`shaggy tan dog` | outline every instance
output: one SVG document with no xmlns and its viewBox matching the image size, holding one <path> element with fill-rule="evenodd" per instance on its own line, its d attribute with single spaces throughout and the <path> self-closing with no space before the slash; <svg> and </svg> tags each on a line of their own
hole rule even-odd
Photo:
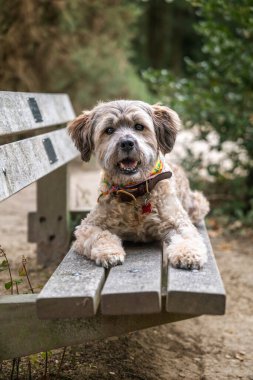
<svg viewBox="0 0 253 380">
<path fill-rule="evenodd" d="M 153 106 L 140 101 L 119 100 L 105 103 L 100 103 L 90 111 L 85 111 L 69 125 L 69 132 L 81 154 L 83 160 L 88 161 L 93 151 L 102 169 L 100 195 L 97 205 L 76 229 L 75 236 L 74 249 L 104 267 L 112 266 L 123 263 L 125 255 L 121 239 L 145 242 L 155 240 L 160 240 L 164 242 L 164 248 L 172 266 L 189 269 L 199 269 L 206 261 L 206 248 L 198 232 L 193 223 L 197 223 L 204 218 L 209 209 L 208 203 L 201 193 L 190 191 L 189 183 L 182 169 L 165 161 L 164 155 L 172 150 L 180 122 L 178 115 L 172 110 L 166 107 L 158 105 Z M 138 194 L 139 189 L 143 189 L 143 183 L 146 184 L 145 194 Z M 150 190 L 151 183 L 150 178 L 158 182 Z M 134 189 L 132 195 L 128 193 L 129 186 Z M 164 174 L 167 178 L 163 179 Z"/>
</svg>

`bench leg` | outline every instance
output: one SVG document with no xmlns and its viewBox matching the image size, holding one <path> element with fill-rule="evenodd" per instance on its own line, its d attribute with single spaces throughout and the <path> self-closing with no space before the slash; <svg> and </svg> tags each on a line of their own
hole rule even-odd
<svg viewBox="0 0 253 380">
<path fill-rule="evenodd" d="M 29 226 L 28 241 L 37 243 L 37 263 L 46 266 L 53 262 L 59 262 L 67 252 L 70 239 L 70 219 L 68 203 L 69 197 L 69 183 L 68 166 L 65 165 L 37 181 L 37 213 L 33 213 L 29 214 Z"/>
</svg>

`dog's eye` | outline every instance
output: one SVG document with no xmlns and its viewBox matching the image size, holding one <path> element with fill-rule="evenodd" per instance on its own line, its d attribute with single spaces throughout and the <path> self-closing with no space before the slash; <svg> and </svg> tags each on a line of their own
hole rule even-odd
<svg viewBox="0 0 253 380">
<path fill-rule="evenodd" d="M 105 133 L 109 135 L 113 134 L 115 130 L 113 129 L 115 128 L 109 127 L 106 129 L 105 128 Z"/>
<path fill-rule="evenodd" d="M 136 124 L 135 127 L 135 129 L 139 131 L 143 131 L 144 130 L 144 126 L 140 124 Z"/>
</svg>

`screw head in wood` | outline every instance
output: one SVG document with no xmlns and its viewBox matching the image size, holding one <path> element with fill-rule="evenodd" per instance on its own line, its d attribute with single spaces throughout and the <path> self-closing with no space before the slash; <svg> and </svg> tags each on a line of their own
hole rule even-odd
<svg viewBox="0 0 253 380">
<path fill-rule="evenodd" d="M 131 269 L 127 272 L 134 273 L 136 273 L 140 271 L 137 269 Z"/>
</svg>

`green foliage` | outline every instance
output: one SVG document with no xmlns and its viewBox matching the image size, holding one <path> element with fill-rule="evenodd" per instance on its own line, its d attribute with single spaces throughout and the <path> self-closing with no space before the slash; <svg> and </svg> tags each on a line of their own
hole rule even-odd
<svg viewBox="0 0 253 380">
<path fill-rule="evenodd" d="M 5 289 L 7 290 L 11 289 L 11 287 L 15 285 L 16 286 L 20 285 L 23 281 L 22 279 L 14 279 L 14 280 L 6 282 L 4 285 L 5 285 Z"/>
<path fill-rule="evenodd" d="M 141 70 L 151 67 L 158 69 L 168 67 L 174 73 L 181 73 L 185 67 L 183 58 L 184 54 L 194 58 L 198 52 L 199 41 L 193 28 L 194 12 L 190 4 L 183 0 L 179 0 L 173 1 L 169 0 L 148 0 L 150 1 L 137 0 L 141 12 L 136 24 L 136 32 L 133 40 L 134 54 L 132 59 L 136 66 Z"/>
<path fill-rule="evenodd" d="M 252 109 L 253 97 L 252 85 L 253 79 L 253 8 L 251 0 L 236 1 L 214 0 L 207 1 L 203 0 L 191 0 L 192 5 L 196 8 L 196 12 L 200 19 L 195 28 L 202 39 L 202 61 L 194 62 L 186 57 L 187 69 L 187 77 L 177 79 L 169 71 L 154 72 L 150 71 L 145 73 L 145 78 L 150 80 L 151 88 L 154 90 L 179 111 L 186 122 L 205 124 L 209 122 L 219 133 L 221 137 L 221 142 L 229 139 L 239 141 L 247 150 L 251 157 L 253 157 L 253 113 Z"/>
<path fill-rule="evenodd" d="M 7 260 L 3 260 L 1 264 L 0 265 L 0 272 L 3 271 L 8 270 L 8 261 Z"/>
<path fill-rule="evenodd" d="M 117 0 L 68 0 L 64 1 L 52 0 L 24 1 L 15 0 L 9 1 L 0 0 L 0 36 L 1 40 L 0 49 L 1 62 L 0 73 L 2 89 L 19 91 L 58 92 L 68 92 L 78 110 L 91 106 L 99 100 L 105 100 L 122 97 L 145 98 L 146 94 L 145 86 L 138 76 L 129 60 L 131 53 L 131 39 L 133 35 L 133 26 L 139 14 L 138 7 L 134 3 Z"/>
<path fill-rule="evenodd" d="M 12 281 L 9 281 L 4 284 L 5 285 L 5 289 L 8 290 L 12 287 L 13 283 Z"/>
<path fill-rule="evenodd" d="M 194 61 L 186 57 L 186 72 L 184 77 L 178 78 L 167 70 L 155 71 L 150 69 L 144 73 L 144 79 L 148 82 L 151 89 L 159 98 L 177 110 L 187 126 L 199 123 L 203 138 L 213 127 L 219 134 L 221 143 L 227 140 L 235 141 L 248 154 L 248 160 L 239 161 L 238 156 L 231 158 L 234 162 L 233 171 L 241 167 L 243 173 L 247 172 L 247 179 L 243 174 L 241 179 L 244 183 L 243 192 L 243 205 L 240 209 L 252 215 L 252 203 L 253 195 L 252 191 L 253 181 L 253 90 L 252 86 L 253 80 L 253 5 L 251 0 L 232 1 L 220 0 L 188 0 L 194 8 L 199 21 L 194 25 L 202 44 L 200 61 Z M 216 168 L 212 174 L 218 176 Z M 233 183 L 235 187 L 239 184 Z"/>
</svg>

